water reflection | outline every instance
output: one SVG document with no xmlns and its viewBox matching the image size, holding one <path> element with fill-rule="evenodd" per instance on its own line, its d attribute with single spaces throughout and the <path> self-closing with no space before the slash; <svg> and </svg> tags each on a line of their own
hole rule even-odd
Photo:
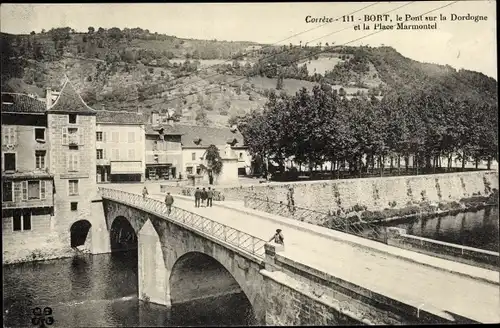
<svg viewBox="0 0 500 328">
<path fill-rule="evenodd" d="M 387 225 L 406 229 L 408 234 L 442 241 L 457 244 L 499 252 L 499 207 L 495 206 L 476 211 L 471 211 L 454 215 L 450 215 L 427 218 L 420 218 L 414 219 L 409 222 L 396 222 L 388 223 Z"/>
<path fill-rule="evenodd" d="M 42 308 L 48 306 L 52 307 L 55 321 L 54 327 L 92 327 L 181 326 L 249 325 L 253 316 L 249 310 L 243 294 L 235 294 L 176 305 L 170 309 L 162 306 L 140 302 L 137 298 L 137 251 L 98 255 L 84 255 L 74 258 L 31 263 L 9 265 L 4 267 L 4 327 L 31 327 L 32 309 L 37 306 Z"/>
</svg>

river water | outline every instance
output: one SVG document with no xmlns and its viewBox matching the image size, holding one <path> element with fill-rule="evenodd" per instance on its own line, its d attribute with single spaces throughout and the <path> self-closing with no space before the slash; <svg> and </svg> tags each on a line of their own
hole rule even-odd
<svg viewBox="0 0 500 328">
<path fill-rule="evenodd" d="M 446 242 L 499 252 L 499 207 L 495 206 L 475 211 L 471 211 L 457 214 L 426 218 L 418 218 L 402 222 L 395 221 L 383 224 L 389 226 L 405 228 L 408 234 Z"/>
<path fill-rule="evenodd" d="M 169 309 L 163 306 L 141 302 L 137 298 L 138 291 L 137 251 L 97 255 L 88 255 L 72 258 L 3 266 L 4 284 L 4 327 L 34 327 L 31 321 L 33 317 L 32 311 L 36 307 L 52 307 L 54 323 L 51 327 L 123 327 L 152 326 L 190 326 L 249 325 L 251 317 L 244 294 L 238 294 L 196 301 L 173 306 Z"/>
</svg>

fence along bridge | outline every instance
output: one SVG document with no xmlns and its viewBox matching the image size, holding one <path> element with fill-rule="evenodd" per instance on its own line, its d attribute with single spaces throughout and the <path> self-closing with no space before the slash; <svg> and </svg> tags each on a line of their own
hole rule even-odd
<svg viewBox="0 0 500 328">
<path fill-rule="evenodd" d="M 454 322 L 460 318 L 477 322 L 500 322 L 499 304 L 498 273 L 475 268 L 471 275 L 488 276 L 489 282 L 452 272 L 446 267 L 451 262 L 419 254 L 421 262 L 402 259 L 401 254 L 407 252 L 384 244 L 289 219 L 285 232 L 285 250 L 276 254 L 277 270 L 290 277 L 299 275 L 299 271 L 309 270 L 309 279 L 311 274 L 328 280 L 328 288 L 337 288 L 363 297 L 353 302 L 364 303 L 363 299 L 387 306 L 414 310 L 422 316 L 426 312 L 441 318 L 446 322 Z M 139 293 L 148 292 L 154 303 L 170 305 L 178 298 L 173 286 L 177 276 L 187 274 L 186 269 L 192 270 L 197 265 L 183 265 L 193 252 L 209 256 L 222 265 L 248 298 L 258 322 L 266 322 L 266 313 L 271 305 L 266 298 L 270 288 L 264 280 L 262 270 L 267 267 L 268 259 L 266 238 L 280 225 L 263 218 L 263 213 L 242 212 L 216 205 L 212 208 L 193 208 L 193 202 L 178 197 L 170 215 L 162 200 L 144 198 L 138 194 L 110 189 L 100 188 L 109 228 L 116 217 L 127 217 L 138 235 L 139 245 Z M 191 281 L 184 288 L 198 287 L 201 293 L 204 289 L 202 281 Z M 293 211 L 300 216 L 309 215 L 306 209 L 297 208 Z M 363 234 L 357 230 L 353 231 L 353 225 L 342 222 L 352 234 Z M 156 281 L 149 282 L 142 277 L 153 274 Z M 141 239 L 146 244 L 147 250 L 141 254 Z M 158 268 L 165 268 L 167 275 L 158 275 Z M 142 259 L 140 254 L 152 255 L 153 259 Z M 434 261 L 434 266 L 421 264 L 425 261 Z M 461 263 L 452 263 L 455 267 L 465 268 Z M 282 311 L 293 311 L 284 305 Z M 265 201 L 259 201 L 259 206 L 264 206 Z M 215 285 L 231 285 L 220 282 Z M 210 274 L 204 270 L 200 275 Z M 339 222 L 336 228 L 342 230 Z M 316 277 L 310 283 L 317 283 Z M 320 229 L 321 233 L 311 232 Z M 210 284 L 214 285 L 214 281 L 209 279 Z M 334 238 L 325 236 L 333 234 Z"/>
</svg>

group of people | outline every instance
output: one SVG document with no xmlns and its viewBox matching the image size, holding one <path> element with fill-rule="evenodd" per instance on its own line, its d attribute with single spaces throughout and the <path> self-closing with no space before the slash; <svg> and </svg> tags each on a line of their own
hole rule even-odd
<svg viewBox="0 0 500 328">
<path fill-rule="evenodd" d="M 204 187 L 201 191 L 198 186 L 197 187 L 194 194 L 195 200 L 195 207 L 200 207 L 200 202 L 202 207 L 205 206 L 205 201 L 206 203 L 206 207 L 212 207 L 214 192 L 214 190 L 210 188 L 209 186 L 207 191 Z"/>
<path fill-rule="evenodd" d="M 206 207 L 212 207 L 212 203 L 214 194 L 214 190 L 209 187 L 207 191 L 204 187 L 201 191 L 198 186 L 194 193 L 195 199 L 195 207 L 200 207 L 201 202 L 201 206 L 205 206 L 206 201 Z M 277 229 L 275 234 L 273 236 L 269 241 L 274 241 L 274 243 L 284 245 L 284 238 L 281 229 Z M 166 204 L 168 214 L 170 214 L 174 199 L 170 192 L 167 192 L 165 199 L 165 206 Z M 294 209 L 293 193 L 293 189 L 290 188 L 288 196 L 288 207 Z M 146 198 L 149 193 L 145 185 L 142 192 L 143 198 Z"/>
</svg>

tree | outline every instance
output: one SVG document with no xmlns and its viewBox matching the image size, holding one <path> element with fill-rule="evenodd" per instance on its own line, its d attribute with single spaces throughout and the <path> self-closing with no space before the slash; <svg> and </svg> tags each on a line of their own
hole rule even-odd
<svg viewBox="0 0 500 328">
<path fill-rule="evenodd" d="M 277 82 L 276 89 L 278 90 L 282 90 L 283 88 L 283 77 L 281 76 L 279 76 L 277 80 Z"/>
<path fill-rule="evenodd" d="M 223 167 L 223 163 L 221 157 L 219 153 L 219 149 L 214 145 L 212 143 L 207 149 L 205 153 L 205 158 L 207 162 L 208 168 L 208 172 L 209 176 L 210 184 L 213 184 L 213 176 L 214 174 L 217 178 L 222 172 Z"/>
<path fill-rule="evenodd" d="M 89 26 L 88 29 L 88 34 L 93 34 L 95 32 L 95 28 L 91 26 Z"/>
</svg>

